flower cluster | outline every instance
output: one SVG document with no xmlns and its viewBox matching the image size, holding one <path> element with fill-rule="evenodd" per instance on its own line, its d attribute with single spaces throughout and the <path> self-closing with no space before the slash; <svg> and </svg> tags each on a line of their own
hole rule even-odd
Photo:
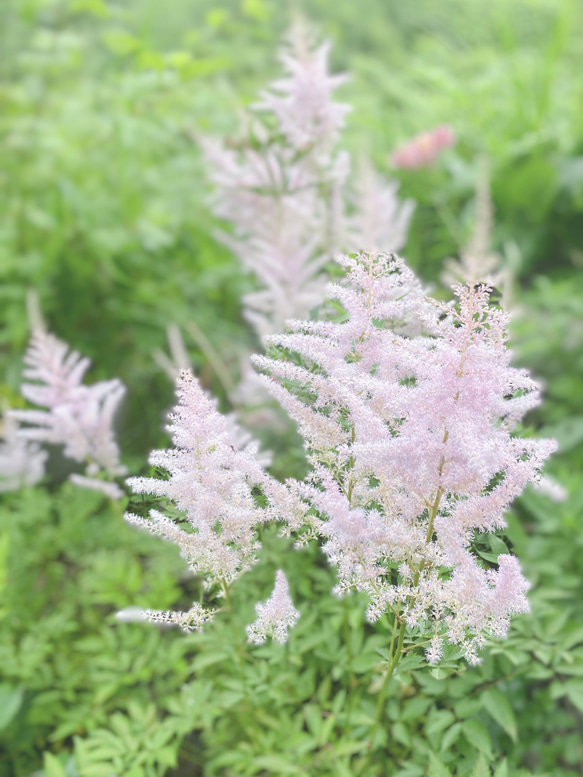
<svg viewBox="0 0 583 777">
<path fill-rule="evenodd" d="M 204 577 L 206 588 L 223 595 L 232 582 L 256 561 L 259 545 L 256 528 L 273 516 L 268 507 L 260 506 L 255 498 L 258 490 L 267 496 L 277 493 L 278 485 L 269 478 L 262 467 L 256 444 L 240 433 L 232 420 L 221 415 L 216 409 L 216 403 L 205 394 L 196 380 L 188 371 L 180 374 L 177 384 L 178 405 L 170 416 L 170 430 L 175 448 L 155 452 L 150 455 L 150 463 L 167 471 L 169 479 L 141 477 L 129 478 L 128 483 L 136 493 L 150 494 L 170 500 L 180 512 L 179 522 L 156 509 L 150 510 L 148 518 L 127 513 L 127 521 L 177 544 L 190 571 Z M 146 612 L 148 618 L 164 622 L 174 622 L 184 628 L 197 628 L 213 614 L 196 604 L 189 613 Z"/>
<path fill-rule="evenodd" d="M 458 306 L 438 304 L 428 299 L 415 278 L 399 259 L 376 253 L 340 260 L 347 270 L 347 283 L 330 287 L 329 292 L 346 310 L 346 321 L 292 321 L 290 333 L 268 337 L 268 343 L 296 356 L 292 359 L 254 357 L 273 393 L 299 425 L 313 469 L 307 482 L 289 484 L 290 494 L 305 503 L 303 519 L 296 510 L 287 518 L 289 531 L 322 538 L 329 561 L 338 568 L 338 594 L 354 589 L 366 592 L 370 599 L 368 614 L 373 621 L 388 609 L 413 632 L 433 635 L 428 657 L 437 661 L 444 637 L 460 647 L 472 663 L 487 634 L 505 635 L 510 614 L 527 610 L 526 584 L 515 556 L 502 554 L 494 567 L 483 563 L 473 547 L 480 534 L 505 527 L 504 511 L 529 481 L 537 481 L 542 464 L 554 447 L 553 441 L 516 438 L 512 431 L 525 412 L 538 403 L 537 386 L 524 371 L 511 368 L 506 344 L 506 313 L 488 305 L 489 288 L 484 285 L 457 287 Z"/>
<path fill-rule="evenodd" d="M 263 644 L 268 636 L 272 637 L 278 642 L 282 644 L 287 641 L 289 628 L 293 628 L 300 614 L 294 606 L 289 591 L 289 584 L 285 574 L 281 569 L 276 572 L 276 581 L 272 594 L 265 603 L 258 603 L 256 607 L 257 619 L 253 624 L 247 626 L 248 641 L 255 644 Z"/>
<path fill-rule="evenodd" d="M 47 453 L 38 444 L 22 439 L 19 435 L 19 429 L 17 421 L 6 414 L 2 421 L 2 442 L 0 442 L 0 492 L 18 490 L 23 487 L 35 486 L 44 476 Z"/>
<path fill-rule="evenodd" d="M 489 303 L 490 288 L 485 283 L 454 287 L 458 303 L 438 303 L 427 297 L 418 280 L 398 257 L 374 252 L 339 259 L 347 272 L 345 282 L 328 286 L 329 297 L 344 311 L 339 320 L 290 321 L 288 333 L 266 337 L 272 353 L 253 359 L 270 391 L 295 421 L 304 440 L 312 470 L 304 482 L 277 483 L 261 468 L 255 444 L 242 439 L 188 372 L 178 380 L 179 403 L 171 421 L 175 449 L 153 452 L 149 462 L 168 471 L 169 479 L 133 478 L 129 482 L 135 491 L 169 499 L 174 504 L 170 515 L 152 509 L 148 518 L 127 514 L 128 521 L 177 543 L 191 570 L 204 577 L 208 587 L 227 596 L 229 585 L 257 559 L 257 527 L 269 520 L 279 520 L 300 545 L 315 538 L 338 573 L 337 595 L 356 589 L 369 595 L 368 617 L 373 621 L 389 610 L 402 632 L 408 628 L 415 644 L 428 644 L 427 659 L 435 664 L 442 654 L 444 640 L 459 646 L 468 660 L 475 663 L 487 635 L 505 636 L 511 614 L 527 611 L 526 584 L 515 556 L 501 553 L 494 564 L 483 561 L 478 551 L 487 533 L 505 528 L 504 512 L 529 482 L 539 483 L 541 466 L 556 445 L 550 440 L 522 439 L 515 434 L 517 423 L 539 401 L 537 387 L 525 371 L 512 368 L 506 344 L 507 313 Z M 299 615 L 291 602 L 287 580 L 280 570 L 272 596 L 257 608 L 258 619 L 248 629 L 249 641 L 260 643 L 270 636 L 282 642 Z M 197 603 L 188 613 L 150 612 L 144 616 L 187 629 L 200 628 L 213 614 Z"/>
<path fill-rule="evenodd" d="M 372 249 L 381 241 L 383 250 L 398 250 L 404 242 L 412 210 L 412 203 L 401 204 L 396 197 L 396 185 L 369 175 L 361 182 L 355 196 L 350 197 L 346 183 L 350 165 L 348 154 L 333 150 L 350 107 L 332 100 L 334 90 L 343 82 L 345 76 L 329 74 L 328 65 L 329 44 L 317 46 L 304 24 L 298 23 L 292 30 L 282 58 L 287 77 L 275 81 L 262 93 L 249 121 L 249 141 L 227 144 L 208 138 L 202 140 L 214 187 L 214 212 L 221 219 L 233 225 L 233 232 L 219 232 L 219 237 L 257 278 L 262 288 L 244 298 L 245 314 L 260 335 L 281 331 L 287 318 L 304 317 L 320 302 L 325 282 L 321 270 L 339 250 Z M 351 198 L 353 214 L 347 218 Z"/>
<path fill-rule="evenodd" d="M 116 410 L 125 393 L 125 386 L 117 379 L 97 382 L 90 386 L 81 383 L 91 361 L 74 351 L 70 351 L 68 345 L 40 328 L 34 332 L 24 360 L 26 367 L 23 374 L 30 382 L 25 382 L 21 388 L 22 395 L 30 402 L 45 410 L 11 410 L 9 416 L 30 426 L 19 429 L 18 434 L 22 439 L 64 446 L 64 456 L 86 464 L 86 474 L 70 476 L 78 485 L 103 491 L 114 498 L 121 496 L 122 492 L 115 483 L 108 483 L 95 477 L 101 473 L 110 478 L 125 474 L 126 468 L 120 464 L 119 453 L 112 426 Z"/>
<path fill-rule="evenodd" d="M 474 226 L 469 240 L 460 252 L 459 260 L 451 258 L 445 261 L 445 270 L 442 274 L 442 280 L 449 285 L 458 282 L 469 284 L 486 283 L 491 286 L 500 288 L 505 303 L 508 304 L 511 277 L 507 269 L 501 267 L 501 255 L 491 250 L 491 236 L 493 224 L 493 211 L 490 182 L 489 166 L 486 158 L 481 158 L 478 164 L 475 206 Z"/>
<path fill-rule="evenodd" d="M 390 160 L 394 167 L 404 169 L 416 169 L 429 166 L 435 162 L 444 149 L 453 145 L 456 139 L 453 130 L 447 125 L 441 125 L 434 130 L 423 132 L 392 152 Z"/>
</svg>

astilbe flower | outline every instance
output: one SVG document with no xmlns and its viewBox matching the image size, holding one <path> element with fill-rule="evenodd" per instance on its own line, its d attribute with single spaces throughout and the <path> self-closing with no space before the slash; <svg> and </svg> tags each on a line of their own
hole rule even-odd
<svg viewBox="0 0 583 777">
<path fill-rule="evenodd" d="M 435 162 L 444 149 L 453 145 L 456 140 L 453 130 L 447 125 L 441 125 L 433 130 L 422 132 L 392 152 L 390 160 L 394 167 L 404 169 L 416 169 L 429 166 Z"/>
<path fill-rule="evenodd" d="M 23 439 L 63 446 L 64 455 L 87 466 L 85 475 L 74 474 L 70 478 L 80 486 L 101 490 L 116 499 L 124 492 L 114 483 L 108 483 L 94 476 L 101 473 L 110 478 L 126 473 L 126 468 L 120 464 L 119 451 L 112 425 L 116 410 L 125 393 L 125 386 L 117 379 L 97 382 L 89 386 L 81 383 L 91 361 L 70 349 L 68 345 L 42 329 L 38 329 L 34 332 L 24 360 L 26 367 L 22 375 L 30 381 L 22 384 L 21 393 L 28 401 L 46 410 L 13 410 L 9 412 L 10 417 L 30 425 L 19 430 L 18 435 Z"/>
<path fill-rule="evenodd" d="M 248 641 L 255 644 L 263 644 L 268 637 L 272 637 L 281 644 L 287 642 L 289 628 L 293 628 L 300 614 L 294 606 L 289 591 L 289 584 L 285 574 L 282 570 L 277 570 L 275 585 L 270 598 L 264 603 L 258 603 L 256 606 L 257 620 L 246 627 Z"/>
<path fill-rule="evenodd" d="M 352 249 L 365 252 L 380 251 L 398 251 L 405 246 L 409 226 L 416 204 L 411 198 L 401 202 L 397 195 L 399 184 L 396 180 L 387 180 L 377 172 L 367 160 L 361 160 L 358 173 L 352 186 L 351 196 L 352 211 L 347 218 L 347 233 L 346 244 Z"/>
<path fill-rule="evenodd" d="M 508 269 L 501 266 L 501 257 L 499 253 L 492 251 L 491 246 L 493 223 L 493 209 L 491 193 L 489 162 L 484 156 L 478 163 L 475 202 L 474 226 L 467 244 L 461 249 L 459 259 L 448 258 L 445 262 L 441 280 L 448 285 L 458 282 L 469 284 L 486 283 L 493 287 L 499 287 L 506 307 L 508 306 L 512 278 Z"/>
<path fill-rule="evenodd" d="M 232 233 L 220 232 L 218 236 L 256 277 L 262 288 L 244 298 L 244 313 L 260 336 L 282 330 L 287 319 L 307 316 L 312 308 L 321 301 L 325 280 L 321 270 L 339 250 L 372 247 L 360 244 L 361 228 L 370 226 L 368 216 L 358 217 L 361 205 L 370 211 L 371 198 L 354 201 L 352 223 L 347 222 L 349 156 L 334 149 L 350 107 L 332 100 L 334 91 L 346 78 L 342 75 L 332 75 L 328 68 L 329 43 L 319 45 L 301 21 L 293 27 L 281 58 L 287 75 L 261 93 L 249 119 L 250 140 L 239 143 L 224 143 L 205 137 L 202 141 L 214 189 L 214 214 L 233 226 Z M 382 245 L 383 250 L 397 250 L 402 244 L 410 216 L 410 205 L 401 210 L 391 184 L 384 191 L 380 182 L 375 180 L 375 206 L 380 195 L 382 210 L 377 212 L 376 219 L 389 222 L 380 231 L 375 223 L 375 239 L 394 240 L 396 244 Z"/>
<path fill-rule="evenodd" d="M 36 443 L 28 441 L 19 436 L 19 427 L 16 420 L 5 414 L 2 420 L 2 440 L 0 444 L 0 492 L 18 490 L 24 487 L 30 487 L 36 485 L 44 476 L 47 453 Z"/>
<path fill-rule="evenodd" d="M 151 465 L 165 469 L 170 477 L 166 480 L 144 477 L 129 478 L 128 483 L 136 493 L 168 498 L 181 513 L 180 523 L 156 509 L 150 509 L 148 518 L 129 513 L 125 517 L 128 522 L 176 543 L 191 572 L 202 576 L 207 590 L 222 596 L 237 578 L 255 563 L 260 544 L 257 538 L 257 527 L 273 516 L 268 505 L 260 507 L 255 498 L 254 489 L 258 489 L 268 498 L 283 488 L 269 478 L 261 464 L 256 443 L 241 435 L 232 421 L 216 411 L 216 403 L 204 393 L 197 381 L 188 371 L 182 371 L 177 382 L 178 405 L 170 416 L 170 426 L 174 448 L 153 452 L 149 460 Z M 146 611 L 145 617 L 161 622 L 175 623 L 184 629 L 199 628 L 213 613 L 196 602 L 188 613 Z"/>
<path fill-rule="evenodd" d="M 506 340 L 507 314 L 488 305 L 490 288 L 485 285 L 456 286 L 457 306 L 438 304 L 427 298 L 414 276 L 398 258 L 375 254 L 340 259 L 347 272 L 347 282 L 330 286 L 328 294 L 346 310 L 346 321 L 292 321 L 289 333 L 266 338 L 271 346 L 296 355 L 294 360 L 271 357 L 254 357 L 273 393 L 299 425 L 313 470 L 306 483 L 289 483 L 290 497 L 305 502 L 303 517 L 297 510 L 287 518 L 289 532 L 323 539 L 325 553 L 338 571 L 337 594 L 353 589 L 368 593 L 371 621 L 390 610 L 405 629 L 431 637 L 428 660 L 439 661 L 443 639 L 458 645 L 470 662 L 478 662 L 477 651 L 487 635 L 505 636 L 511 614 L 528 610 L 525 592 L 528 586 L 513 555 L 499 555 L 497 565 L 487 569 L 472 546 L 482 533 L 504 528 L 504 512 L 530 481 L 537 481 L 542 463 L 554 448 L 554 441 L 522 439 L 512 433 L 524 413 L 539 402 L 537 386 L 524 371 L 510 367 Z"/>
</svg>

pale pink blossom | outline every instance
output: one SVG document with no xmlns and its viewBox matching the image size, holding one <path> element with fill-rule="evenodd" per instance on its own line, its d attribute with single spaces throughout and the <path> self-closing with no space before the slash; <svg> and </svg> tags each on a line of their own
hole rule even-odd
<svg viewBox="0 0 583 777">
<path fill-rule="evenodd" d="M 33 486 L 42 480 L 45 472 L 45 465 L 47 454 L 39 445 L 22 438 L 19 434 L 19 428 L 16 419 L 5 414 L 2 420 L 2 439 L 0 443 L 0 492 L 11 491 Z"/>
<path fill-rule="evenodd" d="M 116 613 L 116 619 L 121 622 L 129 623 L 147 620 L 162 626 L 178 626 L 183 632 L 201 631 L 205 623 L 209 622 L 214 615 L 214 611 L 204 608 L 199 602 L 194 602 L 188 611 L 162 611 L 132 607 L 121 610 Z"/>
<path fill-rule="evenodd" d="M 286 72 L 286 77 L 275 81 L 262 93 L 260 102 L 251 108 L 248 140 L 226 143 L 208 137 L 200 139 L 214 186 L 213 205 L 214 214 L 233 228 L 216 233 L 260 283 L 260 288 L 243 299 L 245 316 L 260 336 L 283 330 L 288 319 L 308 317 L 312 309 L 321 302 L 326 279 L 322 271 L 339 251 L 378 247 L 384 250 L 396 250 L 404 244 L 412 209 L 412 202 L 400 203 L 396 195 L 397 184 L 373 174 L 359 178 L 351 194 L 347 183 L 350 167 L 349 155 L 336 146 L 349 106 L 333 100 L 334 92 L 346 77 L 330 73 L 328 64 L 329 44 L 319 45 L 301 22 L 293 28 L 281 58 Z"/>
<path fill-rule="evenodd" d="M 502 260 L 500 254 L 492 250 L 493 208 L 491 193 L 489 162 L 484 156 L 478 161 L 476 189 L 474 205 L 474 225 L 468 241 L 460 250 L 459 259 L 449 258 L 444 262 L 444 271 L 441 276 L 442 281 L 449 286 L 459 282 L 471 285 L 479 283 L 485 283 L 500 290 L 504 307 L 508 307 L 511 289 L 512 276 L 508 268 L 502 266 Z"/>
<path fill-rule="evenodd" d="M 325 553 L 338 571 L 337 594 L 355 589 L 369 594 L 368 616 L 374 620 L 390 607 L 409 625 L 436 633 L 430 656 L 435 661 L 441 636 L 460 645 L 469 661 L 476 662 L 485 635 L 504 636 L 510 614 L 527 610 L 526 583 L 514 556 L 500 556 L 497 569 L 486 569 L 471 546 L 476 533 L 502 529 L 505 525 L 504 512 L 530 481 L 538 481 L 540 468 L 555 446 L 554 441 L 517 438 L 512 432 L 526 411 L 539 402 L 537 386 L 525 372 L 511 367 L 506 342 L 507 314 L 489 304 L 488 286 L 457 286 L 458 305 L 437 304 L 426 297 L 417 280 L 398 258 L 375 254 L 341 259 L 348 272 L 346 283 L 329 286 L 329 295 L 340 301 L 347 314 L 344 322 L 291 322 L 291 333 L 269 337 L 266 341 L 301 356 L 303 365 L 257 356 L 254 363 L 269 374 L 265 381 L 296 422 L 305 441 L 313 472 L 304 484 L 290 484 L 289 489 L 305 503 L 305 532 L 323 539 Z M 297 510 L 290 523 L 291 531 L 298 531 Z M 390 569 L 399 572 L 397 582 L 391 576 Z"/>
<path fill-rule="evenodd" d="M 39 329 L 34 332 L 24 360 L 26 366 L 23 375 L 29 382 L 22 383 L 21 392 L 28 401 L 46 409 L 42 410 L 11 410 L 9 416 L 29 425 L 18 431 L 20 438 L 63 446 L 64 455 L 86 465 L 86 475 L 91 478 L 101 471 L 109 478 L 124 474 L 126 470 L 119 460 L 119 451 L 113 429 L 113 421 L 118 406 L 125 393 L 125 388 L 119 380 L 100 381 L 88 386 L 83 384 L 83 378 L 90 364 L 90 360 L 69 349 L 68 345 L 45 331 Z"/>
<path fill-rule="evenodd" d="M 347 217 L 347 232 L 346 243 L 351 251 L 356 250 L 363 252 L 381 251 L 388 252 L 398 252 L 406 243 L 409 226 L 415 207 L 415 202 L 411 199 L 401 201 L 396 194 L 400 185 L 397 181 L 386 179 L 377 172 L 367 160 L 362 160 L 350 194 L 351 211 Z"/>
<path fill-rule="evenodd" d="M 256 606 L 257 620 L 246 627 L 249 642 L 256 644 L 263 644 L 268 637 L 272 637 L 278 642 L 282 644 L 286 642 L 288 637 L 288 629 L 293 628 L 300 614 L 294 606 L 289 591 L 289 583 L 283 571 L 279 569 L 276 574 L 276 582 L 271 595 L 265 603 L 258 603 Z"/>
<path fill-rule="evenodd" d="M 450 125 L 441 125 L 433 130 L 422 132 L 391 153 L 390 160 L 394 167 L 404 169 L 416 169 L 429 166 L 435 162 L 444 149 L 453 145 L 457 139 Z"/>
<path fill-rule="evenodd" d="M 148 460 L 154 466 L 163 468 L 169 473 L 169 479 L 142 477 L 129 478 L 128 484 L 136 492 L 169 498 L 185 518 L 180 525 L 157 509 L 151 509 L 148 518 L 129 513 L 125 516 L 127 521 L 177 544 L 190 571 L 203 576 L 206 586 L 221 595 L 227 587 L 256 561 L 259 544 L 256 528 L 271 517 L 269 510 L 257 505 L 253 492 L 254 487 L 270 488 L 269 479 L 260 463 L 257 444 L 246 438 L 242 440 L 232 420 L 218 413 L 215 401 L 206 396 L 196 380 L 189 372 L 182 371 L 177 383 L 178 405 L 170 416 L 170 430 L 174 445 L 171 449 L 153 452 Z"/>
</svg>

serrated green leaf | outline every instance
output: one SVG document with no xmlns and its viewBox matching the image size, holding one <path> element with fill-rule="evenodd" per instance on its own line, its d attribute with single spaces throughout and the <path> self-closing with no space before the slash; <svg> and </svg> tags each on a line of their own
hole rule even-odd
<svg viewBox="0 0 583 777">
<path fill-rule="evenodd" d="M 491 774 L 490 769 L 483 755 L 480 755 L 478 760 L 471 773 L 471 777 L 490 777 Z"/>
<path fill-rule="evenodd" d="M 491 741 L 489 733 L 484 725 L 475 719 L 470 719 L 465 721 L 464 721 L 462 729 L 464 735 L 470 744 L 477 748 L 480 751 L 488 755 L 491 755 Z"/>
<path fill-rule="evenodd" d="M 495 722 L 497 722 L 515 742 L 518 740 L 518 733 L 516 720 L 513 709 L 505 695 L 498 688 L 493 688 L 482 693 L 481 698 L 483 705 Z"/>
<path fill-rule="evenodd" d="M 275 755 L 270 755 L 266 756 L 261 756 L 253 759 L 253 764 L 258 767 L 268 770 L 270 773 L 279 774 L 304 774 L 304 770 L 300 767 L 294 764 L 282 757 Z"/>
<path fill-rule="evenodd" d="M 65 769 L 57 757 L 49 752 L 45 752 L 43 755 L 43 764 L 45 775 L 45 777 L 67 777 Z"/>
<path fill-rule="evenodd" d="M 429 762 L 427 774 L 427 777 L 451 777 L 451 773 L 449 770 L 441 761 L 436 755 L 431 752 L 429 754 Z"/>
<path fill-rule="evenodd" d="M 495 769 L 494 773 L 494 777 L 509 777 L 507 760 L 505 759 L 499 763 Z"/>
<path fill-rule="evenodd" d="M 17 714 L 22 704 L 24 693 L 22 688 L 13 686 L 9 684 L 0 684 L 0 730 L 4 729 L 10 724 Z"/>
<path fill-rule="evenodd" d="M 444 732 L 441 743 L 441 751 L 444 751 L 450 748 L 460 736 L 462 728 L 462 723 L 456 722 L 448 729 Z"/>
<path fill-rule="evenodd" d="M 424 716 L 425 713 L 431 704 L 431 699 L 424 696 L 416 696 L 404 704 L 400 719 L 404 721 L 416 720 Z"/>
</svg>

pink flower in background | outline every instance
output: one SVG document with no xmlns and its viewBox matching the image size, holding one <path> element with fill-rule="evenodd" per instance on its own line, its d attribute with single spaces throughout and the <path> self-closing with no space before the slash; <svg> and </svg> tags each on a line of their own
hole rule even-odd
<svg viewBox="0 0 583 777">
<path fill-rule="evenodd" d="M 391 164 L 396 168 L 405 169 L 416 169 L 431 165 L 445 148 L 455 145 L 456 137 L 450 125 L 441 125 L 435 129 L 421 133 L 402 146 L 393 151 L 390 157 Z"/>
<path fill-rule="evenodd" d="M 86 476 L 71 476 L 77 485 L 103 491 L 107 496 L 120 498 L 124 492 L 114 483 L 106 483 L 94 476 L 102 472 L 109 477 L 126 474 L 126 469 L 119 461 L 119 450 L 113 430 L 114 415 L 125 392 L 125 386 L 117 379 L 97 382 L 89 386 L 81 383 L 91 361 L 83 357 L 53 335 L 38 329 L 33 334 L 25 359 L 24 377 L 31 381 L 21 384 L 22 395 L 30 402 L 46 409 L 43 410 L 11 410 L 9 416 L 30 425 L 17 431 L 20 438 L 64 446 L 64 455 L 76 461 L 86 464 Z"/>
<path fill-rule="evenodd" d="M 345 75 L 329 73 L 329 43 L 319 44 L 304 22 L 291 28 L 281 59 L 287 74 L 259 94 L 261 99 L 246 116 L 248 139 L 231 144 L 207 137 L 200 140 L 214 187 L 213 214 L 233 227 L 216 235 L 256 277 L 261 288 L 243 297 L 244 315 L 260 336 L 284 330 L 287 319 L 308 317 L 312 308 L 321 301 L 326 279 L 323 269 L 341 251 L 381 249 L 387 251 L 398 251 L 405 243 L 414 202 L 401 202 L 397 196 L 398 183 L 383 178 L 367 167 L 357 180 L 352 192 L 349 186 L 350 158 L 347 152 L 335 148 L 350 107 L 333 99 L 336 88 L 345 80 Z"/>
<path fill-rule="evenodd" d="M 45 463 L 48 455 L 37 443 L 28 441 L 19 434 L 19 427 L 17 421 L 5 413 L 1 423 L 0 460 L 0 492 L 11 491 L 36 485 L 43 478 L 45 470 Z"/>
</svg>

